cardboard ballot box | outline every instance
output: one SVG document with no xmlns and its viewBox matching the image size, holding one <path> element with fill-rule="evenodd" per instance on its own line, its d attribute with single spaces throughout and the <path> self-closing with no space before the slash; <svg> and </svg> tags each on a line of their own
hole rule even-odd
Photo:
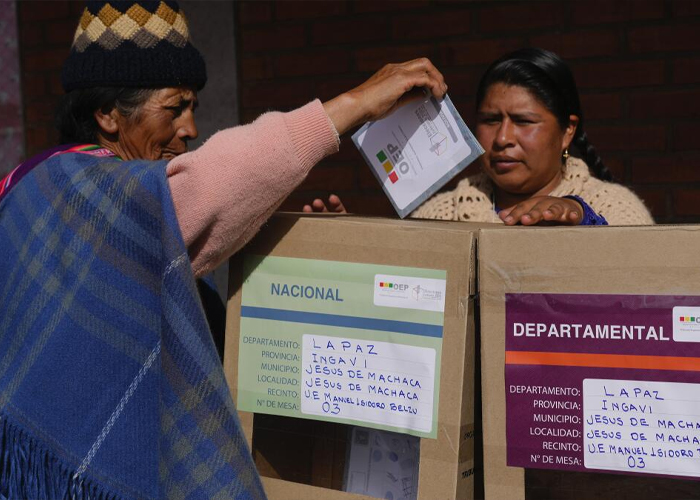
<svg viewBox="0 0 700 500">
<path fill-rule="evenodd" d="M 385 498 L 431 500 L 472 499 L 474 487 L 474 320 L 476 227 L 461 223 L 404 221 L 343 216 L 284 214 L 275 216 L 231 262 L 224 367 L 245 432 L 270 499 L 284 500 Z"/>
<path fill-rule="evenodd" d="M 655 227 L 507 228 L 481 230 L 479 237 L 479 277 L 485 483 L 486 499 L 559 498 L 700 498 L 700 370 L 700 226 L 659 226 Z"/>
</svg>

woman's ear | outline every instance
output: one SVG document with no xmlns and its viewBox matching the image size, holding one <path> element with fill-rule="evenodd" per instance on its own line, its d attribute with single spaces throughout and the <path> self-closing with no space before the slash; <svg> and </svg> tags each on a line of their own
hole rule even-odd
<svg viewBox="0 0 700 500">
<path fill-rule="evenodd" d="M 569 115 L 569 122 L 564 132 L 562 143 L 562 151 L 568 149 L 575 135 L 578 125 L 579 121 L 579 117 L 576 115 Z"/>
<path fill-rule="evenodd" d="M 95 119 L 103 134 L 109 134 L 114 135 L 119 131 L 120 115 L 116 108 L 112 108 L 113 109 L 106 113 L 99 109 L 94 112 Z"/>
</svg>

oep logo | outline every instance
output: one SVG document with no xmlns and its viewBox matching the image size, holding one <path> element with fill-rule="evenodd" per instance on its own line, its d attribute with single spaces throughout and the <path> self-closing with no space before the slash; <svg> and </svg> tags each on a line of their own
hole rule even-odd
<svg viewBox="0 0 700 500">
<path fill-rule="evenodd" d="M 376 155 L 377 159 L 380 161 L 392 184 L 396 183 L 400 178 L 396 171 L 398 170 L 402 176 L 409 173 L 410 167 L 408 163 L 402 155 L 400 148 L 390 143 L 386 148 L 388 155 L 388 157 L 384 150 L 380 150 Z"/>
<path fill-rule="evenodd" d="M 379 282 L 379 287 L 382 291 L 389 292 L 405 292 L 410 286 L 406 284 L 387 282 Z"/>
</svg>

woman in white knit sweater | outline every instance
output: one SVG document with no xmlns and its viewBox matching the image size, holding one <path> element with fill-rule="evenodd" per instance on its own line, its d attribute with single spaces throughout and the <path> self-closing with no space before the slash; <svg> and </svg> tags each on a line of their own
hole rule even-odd
<svg viewBox="0 0 700 500">
<path fill-rule="evenodd" d="M 518 50 L 495 61 L 481 79 L 476 96 L 477 114 L 476 137 L 486 151 L 479 161 L 479 172 L 463 179 L 454 190 L 437 194 L 417 209 L 411 217 L 529 225 L 544 223 L 579 225 L 637 225 L 653 224 L 653 219 L 641 200 L 626 187 L 610 182 L 611 176 L 587 138 L 583 125 L 583 115 L 574 79 L 568 66 L 555 53 L 535 48 Z M 339 199 L 333 195 L 328 201 L 332 211 L 345 211 Z M 315 200 L 305 211 L 327 210 L 322 200 Z"/>
</svg>

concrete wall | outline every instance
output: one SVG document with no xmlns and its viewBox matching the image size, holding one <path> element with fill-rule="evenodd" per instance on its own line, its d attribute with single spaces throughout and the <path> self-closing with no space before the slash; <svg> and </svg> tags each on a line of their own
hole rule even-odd
<svg viewBox="0 0 700 500">
<path fill-rule="evenodd" d="M 234 24 L 234 6 L 232 2 L 217 1 L 189 0 L 180 2 L 188 20 L 193 43 L 204 56 L 207 64 L 208 80 L 206 86 L 199 94 L 199 106 L 196 115 L 199 137 L 190 147 L 195 148 L 217 131 L 238 124 L 239 114 L 237 86 L 237 63 Z M 214 271 L 214 279 L 221 297 L 225 300 L 228 284 L 228 261 Z"/>
<path fill-rule="evenodd" d="M 234 21 L 234 6 L 232 2 L 218 1 L 187 0 L 179 2 L 187 16 L 193 43 L 204 56 L 207 64 L 208 80 L 206 86 L 199 94 L 199 107 L 196 114 L 199 137 L 192 147 L 196 147 L 218 130 L 238 124 L 239 111 L 237 89 L 237 72 Z"/>
</svg>

